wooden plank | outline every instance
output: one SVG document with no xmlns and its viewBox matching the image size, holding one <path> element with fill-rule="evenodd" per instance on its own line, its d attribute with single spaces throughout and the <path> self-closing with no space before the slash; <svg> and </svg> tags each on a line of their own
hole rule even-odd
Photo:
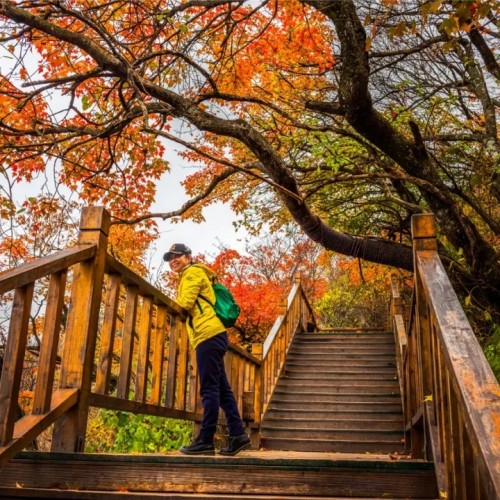
<svg viewBox="0 0 500 500">
<path fill-rule="evenodd" d="M 238 376 L 237 374 L 238 382 L 238 388 L 239 396 L 238 396 L 240 407 L 240 414 L 243 415 L 244 399 L 243 401 L 245 390 L 245 371 L 246 361 L 238 356 Z"/>
<path fill-rule="evenodd" d="M 253 388 L 253 384 L 251 387 L 251 374 L 253 367 L 250 363 L 245 362 L 244 364 L 243 373 L 243 391 L 245 392 L 249 391 L 252 386 Z"/>
<path fill-rule="evenodd" d="M 109 275 L 106 288 L 106 295 L 100 341 L 100 346 L 97 365 L 95 392 L 107 394 L 109 390 L 109 383 L 111 372 L 113 356 L 114 340 L 116 328 L 117 312 L 120 298 L 121 280 L 121 275 Z"/>
<path fill-rule="evenodd" d="M 53 392 L 50 408 L 47 413 L 36 415 L 28 415 L 16 422 L 14 429 L 13 438 L 6 446 L 0 447 L 0 469 L 14 456 L 31 442 L 45 429 L 57 420 L 62 415 L 77 403 L 79 392 L 77 389 L 64 389 Z"/>
<path fill-rule="evenodd" d="M 187 381 L 189 374 L 188 354 L 189 348 L 189 344 L 187 330 L 185 323 L 181 323 L 181 331 L 179 341 L 179 347 L 177 375 L 177 386 L 175 408 L 180 409 L 186 409 Z"/>
<path fill-rule="evenodd" d="M 73 248 L 64 250 L 43 258 L 20 265 L 15 268 L 0 273 L 0 295 L 16 288 L 20 288 L 43 277 L 63 271 L 75 264 L 92 258 L 96 252 L 96 245 L 79 245 Z"/>
<path fill-rule="evenodd" d="M 59 336 L 61 327 L 62 310 L 64 302 L 64 296 L 67 274 L 65 270 L 52 275 L 50 278 L 44 324 L 42 336 L 35 391 L 34 395 L 32 413 L 35 414 L 46 413 L 50 408 L 56 364 L 57 353 Z"/>
<path fill-rule="evenodd" d="M 178 342 L 182 325 L 180 318 L 177 316 L 171 316 L 170 320 L 171 324 L 169 336 L 169 348 L 168 359 L 165 402 L 165 406 L 168 408 L 174 408 L 175 398 L 175 392 L 177 376 L 177 364 Z"/>
<path fill-rule="evenodd" d="M 189 370 L 188 391 L 189 397 L 188 406 L 188 410 L 196 412 L 197 410 L 198 391 L 197 378 L 197 364 L 195 350 L 189 349 Z"/>
<path fill-rule="evenodd" d="M 453 489 L 456 500 L 467 500 L 465 490 L 465 482 L 464 471 L 462 467 L 463 444 L 461 428 L 462 424 L 460 420 L 459 410 L 455 393 L 448 376 L 448 384 L 447 388 L 449 404 L 449 415 L 448 420 L 450 428 L 450 435 L 452 438 L 450 445 L 451 449 L 452 471 Z"/>
<path fill-rule="evenodd" d="M 0 380 L 0 447 L 8 444 L 12 438 L 18 402 L 18 398 L 27 341 L 29 319 L 34 287 L 34 282 L 15 290 L 7 341 L 4 354 L 2 374 Z"/>
<path fill-rule="evenodd" d="M 152 297 L 143 297 L 142 304 L 140 311 L 140 316 L 138 330 L 138 338 L 139 336 L 138 348 L 137 367 L 134 400 L 137 401 L 145 402 L 147 394 L 148 380 L 150 345 L 153 305 L 153 301 Z"/>
<path fill-rule="evenodd" d="M 166 336 L 167 310 L 165 306 L 157 306 L 154 333 L 154 337 L 152 345 L 152 367 L 151 390 L 151 394 L 149 402 L 152 404 L 160 404 L 162 392 L 165 340 Z"/>
<path fill-rule="evenodd" d="M 134 343 L 134 337 L 137 309 L 137 304 L 139 289 L 135 286 L 127 286 L 125 310 L 122 335 L 122 346 L 121 350 L 119 374 L 117 389 L 117 395 L 119 398 L 128 399 L 129 395 Z"/>
<path fill-rule="evenodd" d="M 242 390 L 239 383 L 239 363 L 240 361 L 238 356 L 235 353 L 230 359 L 230 382 L 232 390 L 233 390 L 236 402 L 240 415 L 242 414 Z"/>
<path fill-rule="evenodd" d="M 252 384 L 255 395 L 254 404 L 254 421 L 260 425 L 263 413 L 263 378 L 262 365 L 255 368 L 253 372 L 253 379 L 251 379 Z"/>
<path fill-rule="evenodd" d="M 465 496 L 466 500 L 474 500 L 479 499 L 477 492 L 480 489 L 476 482 L 480 479 L 476 477 L 474 464 L 476 459 L 466 430 L 462 420 L 461 424 L 459 438 L 462 443 L 461 466 L 463 473 L 463 478 L 465 490 Z"/>
</svg>

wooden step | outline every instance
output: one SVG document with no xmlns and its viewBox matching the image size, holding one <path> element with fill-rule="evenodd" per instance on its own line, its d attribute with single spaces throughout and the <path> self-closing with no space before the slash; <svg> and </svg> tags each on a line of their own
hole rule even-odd
<svg viewBox="0 0 500 500">
<path fill-rule="evenodd" d="M 314 366 L 307 364 L 295 364 L 286 364 L 282 375 L 283 377 L 302 376 L 310 376 L 315 377 L 323 375 L 328 378 L 337 376 L 341 377 L 345 377 L 349 376 L 355 378 L 369 378 L 373 380 L 374 376 L 379 377 L 388 377 L 397 378 L 397 374 L 395 366 L 384 366 L 379 368 L 367 367 L 357 367 L 350 365 L 330 367 L 324 367 L 320 370 Z"/>
<path fill-rule="evenodd" d="M 385 381 L 361 380 L 357 381 L 347 380 L 338 380 L 333 383 L 318 380 L 317 383 L 309 380 L 305 381 L 298 379 L 289 379 L 285 378 L 280 380 L 276 390 L 286 391 L 288 389 L 293 389 L 294 392 L 312 394 L 323 393 L 327 394 L 354 393 L 363 392 L 367 394 L 388 393 L 399 393 L 399 383 L 393 380 Z"/>
<path fill-rule="evenodd" d="M 383 428 L 375 429 L 358 427 L 354 424 L 345 428 L 338 428 L 330 427 L 330 422 L 324 422 L 317 427 L 313 428 L 306 426 L 299 426 L 294 422 L 288 422 L 288 425 L 284 426 L 272 421 L 266 421 L 261 430 L 263 439 L 270 437 L 275 438 L 282 438 L 292 440 L 298 439 L 317 440 L 327 440 L 332 441 L 353 439 L 358 441 L 400 442 L 404 437 L 402 426 L 397 429 L 392 429 Z"/>
<path fill-rule="evenodd" d="M 292 429 L 301 428 L 310 430 L 325 429 L 325 428 L 332 429 L 346 430 L 359 429 L 364 431 L 369 430 L 377 430 L 396 431 L 403 432 L 404 425 L 403 420 L 400 415 L 398 419 L 377 419 L 373 416 L 364 419 L 360 418 L 331 418 L 327 420 L 317 417 L 312 411 L 309 415 L 293 416 L 288 413 L 288 418 L 275 416 L 271 413 L 267 414 L 265 419 L 262 424 L 263 433 L 273 429 Z"/>
<path fill-rule="evenodd" d="M 356 349 L 349 346 L 341 347 L 333 349 L 290 349 L 287 355 L 287 359 L 290 355 L 293 357 L 300 356 L 298 357 L 319 359 L 324 358 L 331 358 L 335 359 L 341 356 L 364 357 L 378 358 L 379 357 L 394 357 L 394 350 L 380 349 L 367 349 L 363 347 Z"/>
<path fill-rule="evenodd" d="M 266 413 L 265 418 L 291 420 L 305 418 L 303 419 L 312 418 L 326 420 L 357 420 L 380 421 L 382 420 L 390 422 L 403 422 L 403 415 L 400 407 L 396 410 L 378 409 L 362 410 L 358 409 L 346 410 L 341 411 L 336 409 L 328 410 L 320 410 L 313 408 L 291 408 L 284 405 L 270 407 Z"/>
<path fill-rule="evenodd" d="M 286 369 L 280 379 L 281 380 L 295 380 L 299 381 L 318 380 L 331 383 L 337 381 L 373 381 L 374 379 L 373 374 L 367 373 L 363 371 L 334 371 L 324 372 L 300 370 L 294 370 Z M 377 374 L 377 381 L 397 381 L 398 379 L 395 371 L 391 369 Z"/>
<path fill-rule="evenodd" d="M 395 460 L 379 455 L 372 457 L 366 455 L 314 454 L 253 451 L 245 451 L 235 457 L 209 456 L 188 457 L 180 454 L 156 455 L 113 455 L 24 452 L 0 470 L 0 498 L 33 498 L 96 499 L 119 498 L 123 500 L 142 498 L 157 499 L 211 498 L 216 500 L 223 499 L 306 499 L 320 498 L 324 500 L 338 498 L 438 498 L 433 464 L 403 459 Z"/>
<path fill-rule="evenodd" d="M 328 404 L 333 407 L 337 405 L 348 404 L 379 405 L 383 406 L 390 405 L 401 409 L 401 400 L 399 394 L 377 394 L 355 393 L 342 393 L 333 395 L 320 393 L 312 394 L 301 394 L 294 392 L 275 391 L 275 396 L 271 402 L 270 406 L 285 402 L 298 404 L 301 408 L 313 403 Z"/>
<path fill-rule="evenodd" d="M 334 343 L 338 342 L 355 343 L 387 343 L 394 342 L 394 334 L 392 333 L 356 334 L 346 333 L 326 334 L 297 333 L 294 337 L 294 342 L 303 343 Z"/>
<path fill-rule="evenodd" d="M 291 394 L 300 397 L 323 395 L 331 396 L 342 395 L 355 395 L 380 396 L 386 396 L 397 397 L 400 395 L 399 390 L 399 386 L 393 384 L 379 387 L 371 385 L 352 385 L 352 384 L 324 386 L 319 385 L 315 388 L 313 384 L 307 385 L 288 385 L 283 382 L 275 389 L 275 395 L 286 394 Z"/>
<path fill-rule="evenodd" d="M 289 352 L 308 352 L 321 350 L 331 352 L 343 352 L 347 350 L 373 352 L 382 352 L 395 353 L 395 347 L 394 342 L 389 342 L 381 344 L 379 343 L 349 343 L 345 342 L 331 343 L 312 343 L 302 342 L 304 343 L 294 342 L 290 348 Z"/>
<path fill-rule="evenodd" d="M 345 359 L 327 360 L 323 361 L 315 360 L 313 366 L 310 361 L 305 361 L 297 358 L 292 360 L 287 360 L 285 364 L 285 369 L 299 369 L 304 368 L 318 370 L 339 369 L 343 367 L 347 369 L 355 369 L 375 371 L 379 370 L 396 369 L 396 360 L 370 359 L 371 360 L 358 359 Z"/>
<path fill-rule="evenodd" d="M 340 440 L 304 439 L 293 439 L 278 437 L 262 437 L 261 446 L 265 449 L 286 451 L 288 450 L 309 452 L 313 451 L 318 452 L 353 453 L 403 453 L 405 449 L 405 443 L 399 440 L 387 441 L 381 441 L 375 440 L 371 441 L 365 440 L 357 440 L 353 438 L 345 440 Z"/>
<path fill-rule="evenodd" d="M 382 398 L 376 401 L 366 401 L 359 397 L 349 396 L 343 399 L 337 395 L 336 397 L 329 397 L 329 402 L 319 397 L 315 400 L 310 398 L 307 400 L 302 399 L 298 400 L 285 399 L 283 400 L 273 398 L 272 402 L 268 405 L 268 410 L 285 408 L 298 409 L 303 409 L 308 407 L 317 411 L 364 411 L 397 411 L 402 412 L 401 403 L 399 398 Z M 354 400 L 359 398 L 359 401 Z"/>
</svg>

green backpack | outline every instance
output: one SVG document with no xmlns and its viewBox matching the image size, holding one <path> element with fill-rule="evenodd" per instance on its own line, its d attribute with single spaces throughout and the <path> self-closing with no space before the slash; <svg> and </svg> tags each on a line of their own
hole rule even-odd
<svg viewBox="0 0 500 500">
<path fill-rule="evenodd" d="M 200 294 L 199 297 L 209 303 L 214 309 L 216 314 L 226 328 L 233 327 L 240 313 L 240 308 L 234 299 L 229 289 L 217 281 L 213 281 L 212 284 L 216 299 L 215 305 L 210 302 L 207 298 Z"/>
</svg>

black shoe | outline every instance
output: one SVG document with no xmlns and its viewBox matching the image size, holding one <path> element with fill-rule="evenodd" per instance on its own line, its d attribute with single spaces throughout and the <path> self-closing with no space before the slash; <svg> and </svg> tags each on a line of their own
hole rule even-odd
<svg viewBox="0 0 500 500">
<path fill-rule="evenodd" d="M 204 441 L 198 437 L 193 441 L 190 445 L 181 447 L 179 450 L 181 453 L 189 455 L 215 455 L 215 450 L 213 441 L 208 442 Z"/>
<path fill-rule="evenodd" d="M 241 451 L 250 447 L 251 447 L 251 442 L 249 438 L 246 434 L 244 434 L 237 436 L 229 436 L 228 442 L 226 448 L 221 448 L 219 453 L 222 455 L 226 455 L 231 456 L 235 455 Z"/>
</svg>

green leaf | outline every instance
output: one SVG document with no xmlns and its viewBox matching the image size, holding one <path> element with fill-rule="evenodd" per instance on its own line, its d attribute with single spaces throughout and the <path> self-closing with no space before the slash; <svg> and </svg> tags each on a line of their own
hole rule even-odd
<svg viewBox="0 0 500 500">
<path fill-rule="evenodd" d="M 88 97 L 89 96 L 83 96 L 82 99 L 82 109 L 85 111 L 89 109 L 91 105 L 90 101 Z"/>
</svg>

